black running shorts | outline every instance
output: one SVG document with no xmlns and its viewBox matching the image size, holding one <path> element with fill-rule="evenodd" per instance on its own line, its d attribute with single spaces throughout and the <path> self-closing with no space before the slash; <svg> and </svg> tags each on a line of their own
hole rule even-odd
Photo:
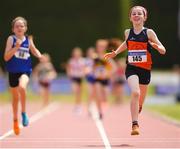
<svg viewBox="0 0 180 149">
<path fill-rule="evenodd" d="M 29 78 L 30 74 L 29 72 L 25 73 L 27 72 L 23 73 L 9 73 L 9 83 L 10 87 L 17 87 L 19 84 L 19 78 L 24 74 L 28 76 Z"/>
<path fill-rule="evenodd" d="M 142 68 L 127 64 L 125 75 L 126 75 L 126 79 L 129 79 L 127 78 L 133 75 L 137 75 L 139 78 L 139 84 L 146 85 L 148 85 L 150 83 L 151 77 L 151 72 L 152 71 L 148 70 Z"/>
</svg>

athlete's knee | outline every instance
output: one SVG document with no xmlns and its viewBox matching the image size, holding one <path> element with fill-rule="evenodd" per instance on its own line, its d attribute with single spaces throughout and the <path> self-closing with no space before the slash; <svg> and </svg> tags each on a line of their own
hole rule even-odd
<svg viewBox="0 0 180 149">
<path fill-rule="evenodd" d="M 136 91 L 132 91 L 132 93 L 131 93 L 134 98 L 139 99 L 140 95 L 140 91 L 138 90 L 134 90 Z"/>
<path fill-rule="evenodd" d="M 20 84 L 19 86 L 19 90 L 22 92 L 25 92 L 26 88 L 26 86 Z"/>
</svg>

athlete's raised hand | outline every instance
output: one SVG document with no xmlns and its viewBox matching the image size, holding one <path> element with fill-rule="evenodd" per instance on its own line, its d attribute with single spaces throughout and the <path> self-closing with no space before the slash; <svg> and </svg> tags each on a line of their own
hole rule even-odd
<svg viewBox="0 0 180 149">
<path fill-rule="evenodd" d="M 15 44 L 16 48 L 20 48 L 21 44 L 22 44 L 22 40 L 18 39 L 17 39 Z"/>
</svg>

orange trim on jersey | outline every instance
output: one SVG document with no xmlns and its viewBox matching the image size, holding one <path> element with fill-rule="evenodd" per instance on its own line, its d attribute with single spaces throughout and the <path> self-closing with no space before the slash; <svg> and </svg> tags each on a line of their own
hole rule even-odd
<svg viewBox="0 0 180 149">
<path fill-rule="evenodd" d="M 151 70 L 152 61 L 151 54 L 148 50 L 148 43 L 146 42 L 129 41 L 126 42 L 128 42 L 127 46 L 128 44 L 128 51 L 131 51 L 136 50 L 134 51 L 142 50 L 146 50 L 147 57 L 147 61 L 145 62 L 135 63 L 131 62 L 131 63 L 128 62 L 128 63 L 133 65 L 138 67 L 142 67 L 140 68 Z"/>
</svg>

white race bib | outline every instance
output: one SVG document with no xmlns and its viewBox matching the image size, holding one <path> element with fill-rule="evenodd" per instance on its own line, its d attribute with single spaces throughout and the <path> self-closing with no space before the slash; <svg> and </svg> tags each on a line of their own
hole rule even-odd
<svg viewBox="0 0 180 149">
<path fill-rule="evenodd" d="M 30 57 L 29 50 L 26 48 L 21 47 L 15 54 L 16 59 L 17 58 L 26 60 Z"/>
<path fill-rule="evenodd" d="M 129 50 L 128 53 L 128 62 L 131 63 L 142 63 L 147 62 L 147 51 L 145 50 Z"/>
</svg>

